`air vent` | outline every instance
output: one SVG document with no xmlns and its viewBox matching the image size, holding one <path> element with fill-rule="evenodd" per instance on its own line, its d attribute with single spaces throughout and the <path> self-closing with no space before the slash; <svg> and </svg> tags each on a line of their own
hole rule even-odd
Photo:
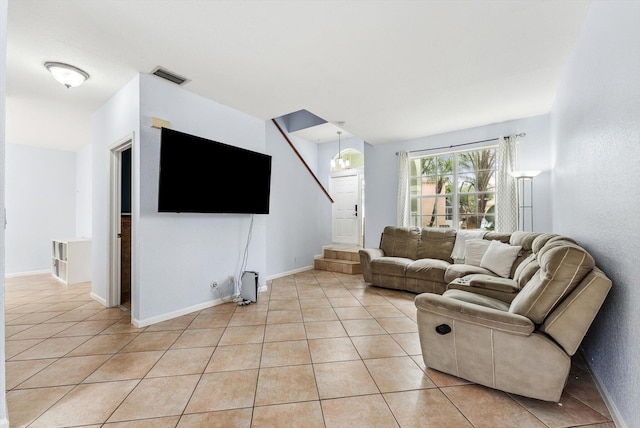
<svg viewBox="0 0 640 428">
<path fill-rule="evenodd" d="M 188 79 L 164 68 L 164 67 L 158 66 L 150 73 L 171 82 L 179 85 L 183 85 L 191 80 Z"/>
</svg>

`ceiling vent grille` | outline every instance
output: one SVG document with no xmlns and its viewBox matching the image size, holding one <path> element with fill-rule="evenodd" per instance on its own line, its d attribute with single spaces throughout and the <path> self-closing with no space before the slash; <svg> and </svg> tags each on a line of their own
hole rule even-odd
<svg viewBox="0 0 640 428">
<path fill-rule="evenodd" d="M 186 78 L 166 69 L 166 68 L 159 66 L 152 70 L 151 74 L 155 75 L 171 82 L 179 85 L 183 85 L 191 80 Z"/>
</svg>

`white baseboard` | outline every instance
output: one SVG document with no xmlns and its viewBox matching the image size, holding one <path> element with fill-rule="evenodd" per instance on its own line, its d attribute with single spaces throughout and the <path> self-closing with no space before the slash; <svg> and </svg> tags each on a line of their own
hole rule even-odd
<svg viewBox="0 0 640 428">
<path fill-rule="evenodd" d="M 5 418 L 6 419 L 0 419 L 0 428 L 8 428 L 10 427 L 9 420 Z"/>
<path fill-rule="evenodd" d="M 23 272 L 19 272 L 15 273 L 5 274 L 5 278 L 9 278 L 25 276 L 35 275 L 51 273 L 51 270 L 47 269 L 45 270 L 27 271 Z M 0 427 L 2 426 L 1 424 Z"/>
<path fill-rule="evenodd" d="M 159 315 L 144 319 L 139 319 L 133 318 L 132 323 L 135 327 L 139 328 L 144 327 L 161 322 L 165 321 L 194 312 L 209 308 L 226 302 L 220 299 L 215 299 L 175 311 Z"/>
<path fill-rule="evenodd" d="M 105 299 L 92 292 L 90 292 L 90 297 L 98 302 L 104 306 L 107 307 L 107 304 Z"/>
<path fill-rule="evenodd" d="M 308 266 L 289 271 L 276 274 L 268 276 L 266 279 L 267 281 L 287 276 L 294 274 L 299 273 L 310 270 L 313 270 L 314 266 Z"/>
</svg>

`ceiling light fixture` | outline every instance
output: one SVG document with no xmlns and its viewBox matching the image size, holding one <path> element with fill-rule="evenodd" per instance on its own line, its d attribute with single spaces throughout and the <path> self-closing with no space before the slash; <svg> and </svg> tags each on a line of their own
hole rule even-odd
<svg viewBox="0 0 640 428">
<path fill-rule="evenodd" d="M 349 168 L 350 164 L 349 160 L 347 158 L 346 160 L 342 158 L 341 147 L 341 138 L 342 130 L 338 130 L 337 132 L 338 136 L 338 155 L 337 164 L 341 169 L 348 168 Z M 336 160 L 335 158 L 331 160 L 331 168 L 335 168 L 336 166 Z M 344 126 L 344 122 L 337 122 L 337 123 L 340 127 Z"/>
<path fill-rule="evenodd" d="M 89 74 L 86 72 L 74 66 L 68 64 L 57 62 L 45 62 L 44 65 L 56 80 L 68 88 L 72 87 L 76 87 L 80 85 L 89 78 Z"/>
</svg>

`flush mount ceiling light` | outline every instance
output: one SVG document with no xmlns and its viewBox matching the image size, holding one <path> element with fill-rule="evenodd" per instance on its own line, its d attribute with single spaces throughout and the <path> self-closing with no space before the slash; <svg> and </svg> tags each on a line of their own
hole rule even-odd
<svg viewBox="0 0 640 428">
<path fill-rule="evenodd" d="M 57 62 L 45 62 L 44 65 L 56 80 L 68 88 L 72 87 L 76 87 L 80 85 L 89 78 L 89 74 L 82 70 L 74 66 L 68 64 Z"/>
</svg>

